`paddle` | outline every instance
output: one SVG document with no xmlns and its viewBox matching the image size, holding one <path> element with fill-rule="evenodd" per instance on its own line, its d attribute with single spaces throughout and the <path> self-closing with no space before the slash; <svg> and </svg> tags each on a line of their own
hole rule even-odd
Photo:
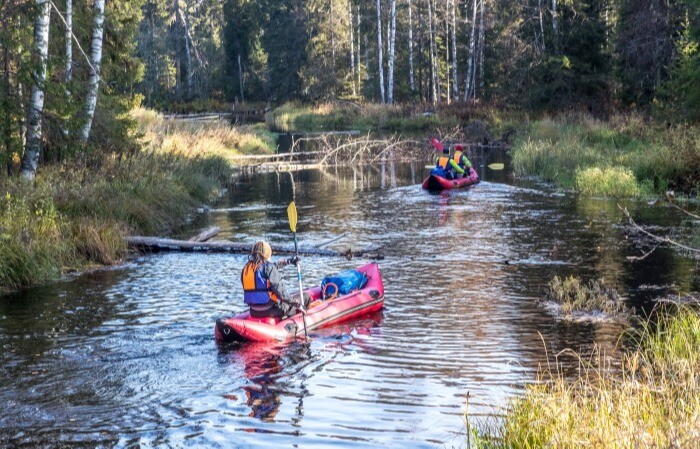
<svg viewBox="0 0 700 449">
<path fill-rule="evenodd" d="M 504 168 L 504 164 L 502 163 L 491 163 L 493 164 L 489 164 L 487 167 L 492 170 L 503 170 Z"/>
<path fill-rule="evenodd" d="M 290 229 L 293 233 L 293 237 L 296 257 L 298 258 L 298 247 L 296 234 L 297 216 L 297 212 L 295 202 L 292 200 L 287 209 L 288 217 Z M 306 320 L 306 311 L 304 305 L 302 278 L 300 267 L 300 261 L 297 260 L 296 266 L 297 270 L 300 294 L 299 299 L 299 308 L 302 312 L 305 338 L 308 338 Z"/>
<path fill-rule="evenodd" d="M 440 141 L 436 138 L 432 138 L 431 141 L 432 144 L 436 150 L 442 152 L 444 149 L 444 147 Z"/>
</svg>

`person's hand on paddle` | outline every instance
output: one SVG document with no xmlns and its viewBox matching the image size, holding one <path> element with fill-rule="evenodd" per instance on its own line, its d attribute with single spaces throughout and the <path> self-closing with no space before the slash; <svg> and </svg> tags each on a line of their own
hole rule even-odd
<svg viewBox="0 0 700 449">
<path fill-rule="evenodd" d="M 288 262 L 296 266 L 300 261 L 300 257 L 297 255 L 296 255 L 287 260 L 290 261 Z"/>
</svg>

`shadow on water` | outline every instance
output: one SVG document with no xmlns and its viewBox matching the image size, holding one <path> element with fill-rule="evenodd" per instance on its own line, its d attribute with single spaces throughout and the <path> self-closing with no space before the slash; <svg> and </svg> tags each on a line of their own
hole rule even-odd
<svg viewBox="0 0 700 449">
<path fill-rule="evenodd" d="M 588 355 L 595 345 L 616 358 L 621 325 L 610 322 L 573 323 L 561 320 L 539 304 L 544 285 L 554 276 L 604 277 L 634 305 L 643 310 L 654 298 L 667 293 L 699 290 L 697 263 L 663 248 L 639 263 L 630 263 L 625 256 L 640 254 L 639 240 L 631 238 L 616 202 L 557 192 L 542 184 L 511 180 L 508 164 L 503 171 L 487 169 L 504 155 L 485 153 L 471 156 L 483 182 L 473 187 L 433 195 L 420 189 L 426 162 L 400 163 L 381 161 L 372 166 L 243 176 L 198 224 L 222 227 L 220 238 L 252 243 L 263 237 L 274 245 L 291 243 L 285 207 L 292 201 L 292 175 L 299 219 L 298 234 L 301 244 L 317 245 L 345 233 L 346 237 L 327 246 L 339 250 L 379 243 L 384 246 L 381 264 L 385 287 L 385 309 L 379 314 L 315 332 L 309 341 L 281 346 L 249 345 L 219 348 L 212 337 L 216 318 L 244 311 L 239 275 L 247 255 L 211 254 L 165 254 L 137 259 L 128 265 L 0 299 L 0 402 L 0 446 L 239 447 L 465 447 L 463 407 L 469 391 L 471 416 L 491 415 L 536 379 L 537 370 L 566 348 Z M 303 263 L 304 285 L 317 285 L 323 277 L 370 261 L 308 256 Z M 624 202 L 636 220 L 672 233 L 680 220 L 670 208 L 649 208 L 644 202 Z M 281 273 L 291 289 L 297 272 L 286 268 Z"/>
</svg>

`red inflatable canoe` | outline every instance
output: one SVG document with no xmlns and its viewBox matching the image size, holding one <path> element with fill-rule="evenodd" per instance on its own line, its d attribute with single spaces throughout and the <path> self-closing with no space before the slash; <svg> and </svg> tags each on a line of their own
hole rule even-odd
<svg viewBox="0 0 700 449">
<path fill-rule="evenodd" d="M 451 180 L 435 175 L 429 175 L 422 184 L 423 189 L 435 191 L 446 190 L 457 188 L 464 187 L 478 183 L 479 179 L 478 175 L 474 169 L 471 169 L 469 177 L 460 178 Z"/>
<path fill-rule="evenodd" d="M 368 280 L 363 288 L 332 299 L 322 300 L 322 290 L 320 286 L 304 291 L 311 295 L 311 302 L 307 311 L 306 320 L 307 332 L 343 321 L 355 318 L 368 313 L 378 311 L 383 307 L 384 288 L 380 270 L 378 264 L 371 263 L 356 269 L 366 275 Z M 274 318 L 253 318 L 248 311 L 235 316 L 217 319 L 215 327 L 215 339 L 221 342 L 244 341 L 282 341 L 299 337 L 304 337 L 304 324 L 301 312 L 282 320 Z"/>
</svg>

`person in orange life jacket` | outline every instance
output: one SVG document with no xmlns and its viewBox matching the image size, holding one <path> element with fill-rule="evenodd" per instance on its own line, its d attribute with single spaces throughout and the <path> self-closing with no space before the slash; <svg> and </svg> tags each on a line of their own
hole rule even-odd
<svg viewBox="0 0 700 449">
<path fill-rule="evenodd" d="M 463 177 L 470 177 L 471 173 L 472 164 L 463 152 L 463 146 L 458 144 L 455 148 L 453 159 L 464 171 Z"/>
<path fill-rule="evenodd" d="M 260 240 L 253 247 L 248 261 L 242 270 L 241 277 L 244 293 L 244 302 L 249 305 L 251 317 L 266 317 L 283 318 L 296 312 L 295 302 L 287 293 L 281 283 L 281 277 L 278 269 L 290 264 L 297 264 L 299 260 L 298 256 L 272 263 L 270 259 L 272 252 L 270 245 L 266 242 Z"/>
<path fill-rule="evenodd" d="M 454 175 L 453 171 L 460 174 L 464 174 L 465 171 L 461 168 L 455 160 L 449 156 L 449 148 L 444 148 L 442 156 L 439 156 L 436 160 L 436 168 L 439 167 L 443 169 L 446 174 L 448 179 L 453 179 Z"/>
</svg>

